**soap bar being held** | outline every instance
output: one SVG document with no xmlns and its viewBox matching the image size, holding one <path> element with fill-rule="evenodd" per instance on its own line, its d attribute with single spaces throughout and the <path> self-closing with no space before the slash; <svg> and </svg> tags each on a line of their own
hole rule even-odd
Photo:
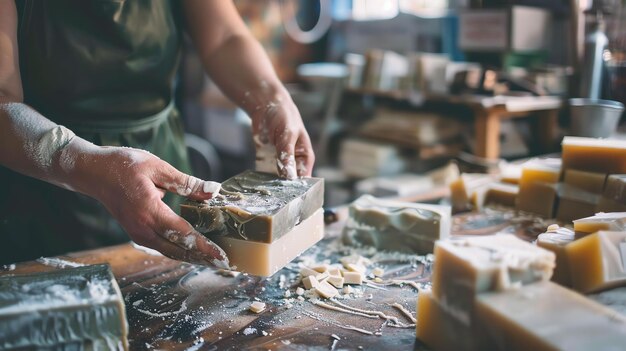
<svg viewBox="0 0 626 351">
<path fill-rule="evenodd" d="M 382 200 L 368 195 L 364 195 L 351 204 L 349 210 L 349 218 L 343 230 L 343 242 L 349 245 L 360 245 L 371 246 L 381 250 L 397 251 L 411 253 L 423 254 L 432 253 L 435 241 L 449 236 L 450 230 L 450 207 L 435 205 Z"/>
<path fill-rule="evenodd" d="M 96 350 L 103 346 L 102 350 L 127 350 L 128 326 L 126 320 L 124 302 L 118 286 L 112 273 L 107 265 L 94 265 L 33 274 L 0 277 L 0 349 L 39 350 L 65 350 L 86 348 Z"/>
<path fill-rule="evenodd" d="M 211 199 L 204 203 L 189 201 L 181 205 L 181 216 L 191 223 L 200 232 L 210 237 L 223 236 L 234 238 L 266 243 L 271 243 L 287 233 L 299 223 L 310 217 L 314 213 L 323 205 L 324 182 L 322 178 L 307 178 L 292 180 L 286 180 L 272 174 L 250 171 L 246 171 L 229 179 L 222 183 L 222 191 L 225 195 Z"/>
<path fill-rule="evenodd" d="M 599 231 L 593 234 L 586 236 L 571 243 L 566 246 L 567 255 L 569 262 L 572 279 L 572 285 L 574 289 L 583 293 L 595 292 L 618 286 L 626 286 L 626 232 Z"/>
</svg>

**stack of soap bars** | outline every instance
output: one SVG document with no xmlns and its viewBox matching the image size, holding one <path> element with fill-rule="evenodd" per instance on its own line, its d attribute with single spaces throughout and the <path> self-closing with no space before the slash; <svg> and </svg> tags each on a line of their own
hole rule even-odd
<svg viewBox="0 0 626 351">
<path fill-rule="evenodd" d="M 187 202 L 181 205 L 181 215 L 199 231 L 222 248 L 227 254 L 231 264 L 236 270 L 259 276 L 270 276 L 280 269 L 304 251 L 319 241 L 324 236 L 323 209 L 322 211 L 324 187 L 323 179 L 313 178 L 290 180 L 281 179 L 272 174 L 250 171 L 246 171 L 225 181 L 222 185 L 221 194 L 205 203 Z"/>
</svg>

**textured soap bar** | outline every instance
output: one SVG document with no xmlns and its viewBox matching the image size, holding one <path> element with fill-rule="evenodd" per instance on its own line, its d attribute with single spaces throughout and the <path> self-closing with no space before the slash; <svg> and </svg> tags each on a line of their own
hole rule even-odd
<svg viewBox="0 0 626 351">
<path fill-rule="evenodd" d="M 450 206 L 443 206 L 383 200 L 368 195 L 364 195 L 351 204 L 349 210 L 349 217 L 343 231 L 343 242 L 349 245 L 360 245 L 371 246 L 381 250 L 396 251 L 421 254 L 433 253 L 434 241 L 448 237 L 450 233 L 451 211 Z"/>
<path fill-rule="evenodd" d="M 434 298 L 432 292 L 424 290 L 420 290 L 418 295 L 417 304 L 417 314 L 416 335 L 418 339 L 434 350 L 453 351 L 461 350 L 468 351 L 474 351 L 495 350 L 495 345 L 489 344 L 487 339 L 483 335 L 483 330 L 475 323 L 466 324 L 457 319 L 446 311 L 442 305 Z"/>
<path fill-rule="evenodd" d="M 519 186 L 512 184 L 496 183 L 489 186 L 485 193 L 484 198 L 484 205 L 497 204 L 515 208 L 516 204 L 516 200 L 519 192 Z"/>
<path fill-rule="evenodd" d="M 562 145 L 562 157 L 564 169 L 576 169 L 585 171 L 609 174 L 619 174 L 626 173 L 626 140 L 602 139 L 575 137 L 566 136 L 563 140 Z"/>
<path fill-rule="evenodd" d="M 53 349 L 82 349 L 79 347 L 113 350 L 126 350 L 128 330 L 123 299 L 116 281 L 107 265 L 94 265 L 43 273 L 0 277 L 0 349 L 48 350 Z"/>
<path fill-rule="evenodd" d="M 626 231 L 626 212 L 613 212 L 609 213 L 598 213 L 592 216 L 578 219 L 573 221 L 574 225 L 574 231 L 581 236 L 583 236 L 600 231 Z"/>
<path fill-rule="evenodd" d="M 571 169 L 564 171 L 564 183 L 568 185 L 591 193 L 598 194 L 602 194 L 605 184 L 607 176 L 605 173 L 601 173 L 589 172 Z"/>
<path fill-rule="evenodd" d="M 222 184 L 222 189 L 231 193 L 241 194 L 241 198 L 234 196 L 222 196 L 209 200 L 208 203 L 188 202 L 181 205 L 181 215 L 195 227 L 200 232 L 212 238 L 216 236 L 223 236 L 267 243 L 273 242 L 288 232 L 296 225 L 310 216 L 323 205 L 324 181 L 319 178 L 306 178 L 294 180 L 279 179 L 276 175 L 251 171 L 246 171 L 229 179 Z"/>
<path fill-rule="evenodd" d="M 557 185 L 560 175 L 561 164 L 559 159 L 536 159 L 527 162 L 523 165 L 519 191 L 517 202 L 517 209 L 521 211 L 537 214 L 548 219 L 554 217 L 557 201 L 557 193 L 558 189 Z"/>
<path fill-rule="evenodd" d="M 571 286 L 571 278 L 569 266 L 569 259 L 568 261 L 565 246 L 575 240 L 575 236 L 574 231 L 563 227 L 560 227 L 556 229 L 539 235 L 536 242 L 538 246 L 551 251 L 556 255 L 556 266 L 551 280 L 563 286 Z"/>
<path fill-rule="evenodd" d="M 596 292 L 613 287 L 626 285 L 626 232 L 600 231 L 570 243 L 566 246 L 567 256 L 569 261 L 573 288 L 584 293 Z"/>
<path fill-rule="evenodd" d="M 449 189 L 450 187 L 452 210 L 455 212 L 460 212 L 470 210 L 475 208 L 477 204 L 476 197 L 472 202 L 472 194 L 485 188 L 495 180 L 492 176 L 484 174 L 468 174 L 466 173 L 461 175 L 458 179 L 450 183 Z"/>
<path fill-rule="evenodd" d="M 558 184 L 558 195 L 559 199 L 556 214 L 556 218 L 563 222 L 570 222 L 576 219 L 591 216 L 596 212 L 596 208 L 600 198 L 600 195 L 595 193 L 589 192 L 565 183 Z"/>
<path fill-rule="evenodd" d="M 435 248 L 435 260 L 432 279 L 433 291 L 437 299 L 441 303 L 459 319 L 468 320 L 476 293 L 491 291 L 501 291 L 514 288 L 537 281 L 546 280 L 551 278 L 555 264 L 555 256 L 553 252 L 541 248 L 519 239 L 513 235 L 504 234 L 486 236 L 462 238 L 454 238 L 437 242 Z"/>
<path fill-rule="evenodd" d="M 314 214 L 296 226 L 289 232 L 271 243 L 266 243 L 250 241 L 227 236 L 220 236 L 212 237 L 212 240 L 225 251 L 229 259 L 231 265 L 236 266 L 236 270 L 258 276 L 270 276 L 282 268 L 307 249 L 323 238 L 324 232 L 323 209 L 318 209 Z"/>
<path fill-rule="evenodd" d="M 481 327 L 487 338 L 496 345 L 489 350 L 526 351 L 562 350 L 573 351 L 604 350 L 622 350 L 626 344 L 626 319 L 618 313 L 579 294 L 551 282 L 539 282 L 522 287 L 521 289 L 497 293 L 487 293 L 479 295 L 476 302 L 476 321 Z"/>
</svg>

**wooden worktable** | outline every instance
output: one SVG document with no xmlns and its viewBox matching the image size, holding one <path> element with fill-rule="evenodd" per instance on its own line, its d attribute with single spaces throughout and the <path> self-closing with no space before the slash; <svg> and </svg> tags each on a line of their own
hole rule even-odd
<svg viewBox="0 0 626 351">
<path fill-rule="evenodd" d="M 216 274 L 213 270 L 171 260 L 128 244 L 90 251 L 78 252 L 59 257 L 63 260 L 91 264 L 106 262 L 110 264 L 124 295 L 130 331 L 130 350 L 164 349 L 169 350 L 232 350 L 249 349 L 272 350 L 282 349 L 331 350 L 336 336 L 340 339 L 334 343 L 334 349 L 423 350 L 428 349 L 415 339 L 415 327 L 399 328 L 386 325 L 383 319 L 359 316 L 322 308 L 307 301 L 294 301 L 292 309 L 285 306 L 284 292 L 288 287 L 293 292 L 297 282 L 297 261 L 313 260 L 320 262 L 326 259 L 334 262 L 354 249 L 344 247 L 339 244 L 340 223 L 327 227 L 327 238 L 303 255 L 298 260 L 268 279 L 248 276 L 227 277 Z M 390 305 L 398 301 L 415 315 L 416 286 L 428 286 L 431 258 L 397 254 L 375 254 L 372 259 L 386 268 L 385 280 L 414 281 L 413 285 L 364 286 L 362 296 L 338 301 L 352 307 L 381 311 L 407 324 L 412 323 Z M 515 218 L 510 212 L 491 211 L 486 214 L 467 214 L 454 217 L 453 232 L 459 234 L 481 235 L 498 232 L 510 232 L 526 239 L 532 239 L 547 223 L 531 218 Z M 0 273 L 4 275 L 59 269 L 53 264 L 44 264 L 34 261 L 20 264 L 13 270 Z M 626 290 L 616 290 L 597 299 L 623 312 L 626 311 Z M 268 303 L 268 309 L 257 316 L 246 309 L 255 298 Z M 362 332 L 351 330 L 350 326 L 360 328 Z M 367 251 L 360 253 L 370 256 L 373 252 Z"/>
</svg>

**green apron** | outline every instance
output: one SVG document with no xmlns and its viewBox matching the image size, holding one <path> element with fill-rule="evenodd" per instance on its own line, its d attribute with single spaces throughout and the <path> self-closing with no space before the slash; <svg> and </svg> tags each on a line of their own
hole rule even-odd
<svg viewBox="0 0 626 351">
<path fill-rule="evenodd" d="M 181 38 L 177 4 L 166 0 L 17 0 L 19 28 L 20 67 L 26 103 L 48 118 L 73 130 L 77 135 L 98 145 L 125 146 L 147 150 L 186 173 L 190 172 L 183 136 L 183 126 L 173 103 L 173 85 L 179 59 Z M 8 263 L 119 243 L 130 240 L 123 230 L 100 203 L 86 196 L 59 188 L 0 167 L 0 263 Z M 169 195 L 164 200 L 173 208 L 177 208 L 181 197 Z"/>
</svg>

